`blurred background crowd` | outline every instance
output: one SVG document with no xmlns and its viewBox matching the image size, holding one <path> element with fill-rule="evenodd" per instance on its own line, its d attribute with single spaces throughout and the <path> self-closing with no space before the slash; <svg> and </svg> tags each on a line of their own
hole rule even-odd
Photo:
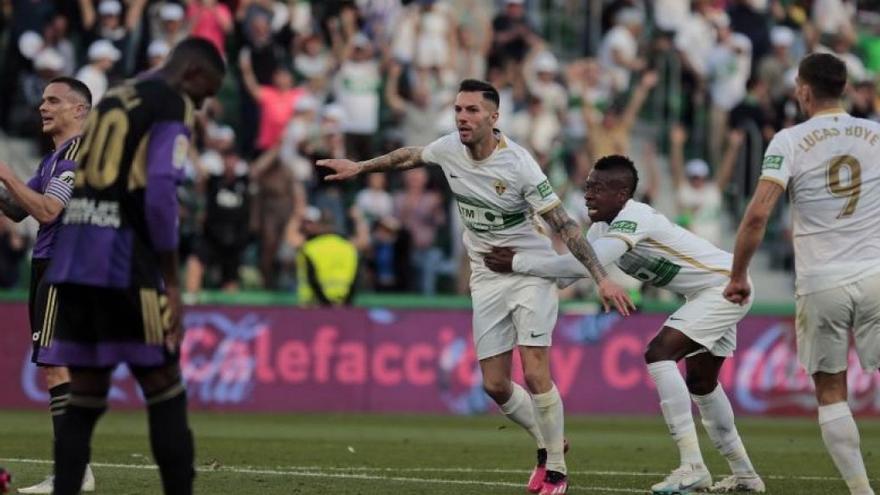
<svg viewBox="0 0 880 495">
<path fill-rule="evenodd" d="M 76 76 L 88 85 L 96 100 L 115 84 L 160 65 L 176 42 L 189 35 L 210 39 L 228 59 L 230 70 L 219 97 L 209 102 L 199 118 L 185 182 L 181 187 L 181 256 L 189 298 L 196 301 L 202 289 L 264 289 L 298 293 L 302 300 L 328 303 L 351 300 L 350 284 L 359 292 L 466 293 L 468 273 L 460 242 L 461 224 L 439 169 L 416 169 L 398 174 L 374 174 L 352 183 L 324 182 L 315 160 L 332 157 L 369 158 L 401 146 L 421 146 L 454 129 L 451 105 L 461 78 L 485 78 L 501 91 L 500 130 L 532 152 L 574 218 L 587 224 L 581 189 L 593 161 L 612 152 L 631 156 L 641 171 L 639 197 L 723 248 L 731 248 L 732 232 L 759 175 L 763 150 L 775 132 L 802 120 L 793 95 L 796 64 L 802 55 L 819 50 L 838 54 L 849 68 L 848 111 L 859 117 L 880 119 L 880 0 L 33 0 L 2 0 L 0 91 L 0 155 L 25 176 L 32 173 L 47 145 L 40 137 L 39 101 L 46 82 L 59 75 Z M 0 216 L 0 287 L 22 287 L 34 225 L 19 226 Z M 783 206 L 772 224 L 762 269 L 787 282 L 792 268 L 787 215 Z M 580 296 L 590 288 L 582 284 L 568 290 L 568 297 Z"/>
</svg>

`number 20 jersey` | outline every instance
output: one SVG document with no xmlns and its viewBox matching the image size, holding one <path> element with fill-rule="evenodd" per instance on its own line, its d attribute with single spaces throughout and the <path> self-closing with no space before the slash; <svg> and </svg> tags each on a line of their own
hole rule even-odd
<svg viewBox="0 0 880 495">
<path fill-rule="evenodd" d="M 178 204 L 176 190 L 186 158 L 193 119 L 193 106 L 190 100 L 176 91 L 161 79 L 152 78 L 127 82 L 110 90 L 90 114 L 80 150 L 75 158 L 77 163 L 75 187 L 56 239 L 56 248 L 47 276 L 50 283 L 70 283 L 109 288 L 158 287 L 162 285 L 158 253 L 176 250 L 178 241 Z"/>
<path fill-rule="evenodd" d="M 851 116 L 838 109 L 817 114 L 806 122 L 776 133 L 764 156 L 761 179 L 775 182 L 787 189 L 791 200 L 796 267 L 797 293 L 802 295 L 849 284 L 865 276 L 880 272 L 880 124 Z"/>
</svg>

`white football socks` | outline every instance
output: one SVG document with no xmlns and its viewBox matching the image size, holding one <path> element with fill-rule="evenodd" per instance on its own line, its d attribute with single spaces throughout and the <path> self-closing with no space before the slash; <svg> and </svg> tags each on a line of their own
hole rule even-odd
<svg viewBox="0 0 880 495">
<path fill-rule="evenodd" d="M 672 437 L 677 445 L 680 453 L 681 464 L 703 464 L 703 459 L 701 454 L 695 426 L 691 410 L 691 402 L 686 384 L 674 361 L 669 360 L 651 363 L 647 365 L 648 370 L 655 383 L 660 399 L 660 406 Z"/>
<path fill-rule="evenodd" d="M 532 399 L 528 392 L 518 384 L 512 381 L 512 387 L 513 391 L 508 401 L 499 406 L 502 413 L 515 423 L 521 426 L 535 439 L 538 449 L 545 448 L 545 443 L 544 438 L 536 420 Z"/>
<path fill-rule="evenodd" d="M 754 476 L 755 472 L 734 423 L 734 414 L 730 403 L 720 383 L 711 393 L 701 396 L 692 394 L 691 397 L 698 406 L 703 424 L 716 449 L 726 458 L 733 474 L 741 476 Z"/>
<path fill-rule="evenodd" d="M 873 495 L 874 493 L 870 486 L 860 449 L 860 438 L 858 430 L 848 405 L 846 402 L 839 402 L 834 404 L 818 407 L 818 418 L 824 443 L 836 466 L 847 485 L 852 495 Z"/>
<path fill-rule="evenodd" d="M 564 413 L 562 399 L 554 383 L 550 391 L 532 396 L 537 422 L 546 443 L 547 455 L 547 470 L 557 471 L 566 474 L 567 470 L 564 457 Z"/>
</svg>

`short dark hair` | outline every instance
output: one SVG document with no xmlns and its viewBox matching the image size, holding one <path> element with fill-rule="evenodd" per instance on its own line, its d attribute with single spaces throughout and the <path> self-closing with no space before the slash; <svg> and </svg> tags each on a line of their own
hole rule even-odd
<svg viewBox="0 0 880 495">
<path fill-rule="evenodd" d="M 638 173 L 632 161 L 628 157 L 620 155 L 608 155 L 599 159 L 594 166 L 595 170 L 618 172 L 629 173 L 630 179 L 628 194 L 631 198 L 634 194 L 639 180 Z"/>
<path fill-rule="evenodd" d="M 474 79 L 465 79 L 460 84 L 458 91 L 461 92 L 480 92 L 484 99 L 491 101 L 495 104 L 496 108 L 500 108 L 500 98 L 497 89 L 491 84 L 485 81 Z"/>
<path fill-rule="evenodd" d="M 226 73 L 226 64 L 221 54 L 214 44 L 206 39 L 198 37 L 189 37 L 179 42 L 175 47 L 170 54 L 166 63 L 170 66 L 179 68 L 180 64 L 191 62 L 195 60 L 200 61 L 221 75 Z"/>
<path fill-rule="evenodd" d="M 60 76 L 61 77 L 56 77 L 49 81 L 49 84 L 58 83 L 65 84 L 74 92 L 82 96 L 88 106 L 91 107 L 92 103 L 92 95 L 88 87 L 81 81 L 72 77 Z"/>
<path fill-rule="evenodd" d="M 808 55 L 801 60 L 798 69 L 798 78 L 812 89 L 814 95 L 820 99 L 837 99 L 841 97 L 845 88 L 847 80 L 847 72 L 845 63 L 839 58 L 831 54 L 825 53 L 814 53 Z"/>
</svg>

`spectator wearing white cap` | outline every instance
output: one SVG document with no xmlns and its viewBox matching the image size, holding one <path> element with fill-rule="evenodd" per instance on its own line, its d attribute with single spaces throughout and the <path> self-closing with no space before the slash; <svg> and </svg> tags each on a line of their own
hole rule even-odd
<svg viewBox="0 0 880 495">
<path fill-rule="evenodd" d="M 148 69 L 151 70 L 156 68 L 162 65 L 170 52 L 170 48 L 165 40 L 154 40 L 148 45 L 147 52 L 147 57 Z"/>
<path fill-rule="evenodd" d="M 752 60 L 752 47 L 750 39 L 742 34 L 733 32 L 730 28 L 728 16 L 724 12 L 720 12 L 712 18 L 718 33 L 718 44 L 709 52 L 708 63 L 709 93 L 711 106 L 710 113 L 710 127 L 708 131 L 709 143 L 709 159 L 711 163 L 718 164 L 721 158 L 723 139 L 726 134 L 729 111 L 742 101 L 747 93 L 747 82 L 751 72 Z"/>
<path fill-rule="evenodd" d="M 760 60 L 757 67 L 756 76 L 766 83 L 769 89 L 772 100 L 777 102 L 786 96 L 786 86 L 785 75 L 795 64 L 795 59 L 792 55 L 791 49 L 796 40 L 794 31 L 790 28 L 785 26 L 774 26 L 770 32 L 772 51 Z"/>
<path fill-rule="evenodd" d="M 37 110 L 42 100 L 43 91 L 51 79 L 63 75 L 64 65 L 64 59 L 54 48 L 43 48 L 35 56 L 33 62 L 33 71 L 22 73 L 13 102 L 9 117 L 10 128 L 23 135 L 36 136 L 40 133 L 40 115 Z"/>
<path fill-rule="evenodd" d="M 162 39 L 172 47 L 188 36 L 188 28 L 185 22 L 185 12 L 182 6 L 177 3 L 167 1 L 158 6 L 158 21 L 154 39 Z"/>
<path fill-rule="evenodd" d="M 616 93 L 628 90 L 632 71 L 641 71 L 646 65 L 645 61 L 638 56 L 638 39 L 641 33 L 644 20 L 644 16 L 641 11 L 633 8 L 628 8 L 620 11 L 615 18 L 616 26 L 606 33 L 601 42 L 598 51 L 599 62 L 610 75 L 613 89 Z"/>
<path fill-rule="evenodd" d="M 732 131 L 731 135 L 739 137 L 732 140 L 714 177 L 708 164 L 702 158 L 694 158 L 684 163 L 684 147 L 687 140 L 687 134 L 683 126 L 677 125 L 670 130 L 670 167 L 676 195 L 676 202 L 679 210 L 678 223 L 717 246 L 721 247 L 723 227 L 722 210 L 723 192 L 731 178 L 742 136 L 741 131 Z"/>
<path fill-rule="evenodd" d="M 568 104 L 568 97 L 565 87 L 557 81 L 560 66 L 558 60 L 550 51 L 542 49 L 541 44 L 535 44 L 524 65 L 524 75 L 528 91 L 541 99 L 545 111 L 558 119 L 560 124 L 565 121 L 565 114 Z"/>
<path fill-rule="evenodd" d="M 98 103 L 108 88 L 109 82 L 107 74 L 116 62 L 120 59 L 121 55 L 120 51 L 108 40 L 99 40 L 94 42 L 89 46 L 88 53 L 89 63 L 81 68 L 76 74 L 76 78 L 82 81 L 88 87 L 91 92 L 94 104 Z"/>
<path fill-rule="evenodd" d="M 126 65 L 133 62 L 133 57 L 130 57 L 130 50 L 131 32 L 139 25 L 147 0 L 132 0 L 126 3 L 125 10 L 120 0 L 100 0 L 96 9 L 90 0 L 79 0 L 83 26 L 86 32 L 85 39 L 90 47 L 93 42 L 101 39 L 110 41 L 120 53 L 120 58 L 108 72 L 108 77 L 112 80 L 125 77 L 135 68 Z"/>
</svg>

